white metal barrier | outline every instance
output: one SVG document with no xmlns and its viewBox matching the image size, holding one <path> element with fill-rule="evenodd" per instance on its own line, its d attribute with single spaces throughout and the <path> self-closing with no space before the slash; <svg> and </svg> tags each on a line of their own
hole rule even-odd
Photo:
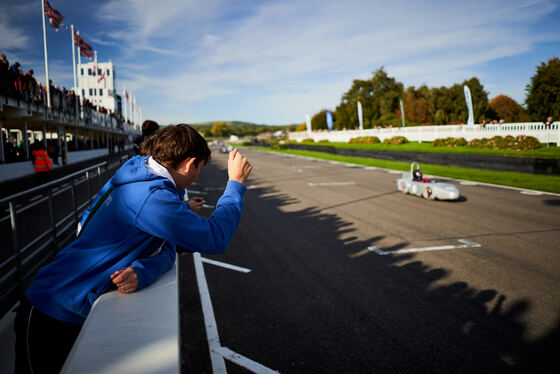
<svg viewBox="0 0 560 374">
<path fill-rule="evenodd" d="M 165 273 L 149 287 L 131 294 L 121 294 L 116 290 L 102 295 L 96 300 L 69 355 L 61 372 L 67 374 L 109 373 L 132 374 L 142 373 L 161 374 L 176 374 L 180 372 L 177 279 L 176 264 L 172 269 Z"/>
<path fill-rule="evenodd" d="M 542 143 L 554 143 L 560 147 L 560 127 L 557 122 L 547 128 L 543 122 L 529 122 L 522 123 L 489 124 L 483 127 L 479 125 L 454 125 L 399 127 L 356 130 L 327 131 L 327 130 L 310 132 L 305 131 L 299 132 L 291 132 L 288 139 L 300 142 L 304 139 L 311 138 L 316 142 L 323 140 L 327 140 L 331 142 L 348 142 L 351 138 L 370 136 L 377 136 L 381 141 L 396 136 L 402 136 L 406 138 L 410 141 L 429 142 L 439 138 L 445 138 L 449 137 L 458 138 L 463 138 L 468 141 L 475 139 L 487 138 L 491 138 L 495 136 L 500 136 L 504 137 L 510 135 L 515 137 L 519 135 L 525 135 L 534 137 Z"/>
</svg>

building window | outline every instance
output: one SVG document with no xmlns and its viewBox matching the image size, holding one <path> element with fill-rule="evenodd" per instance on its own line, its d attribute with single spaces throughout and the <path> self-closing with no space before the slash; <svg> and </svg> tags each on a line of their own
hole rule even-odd
<svg viewBox="0 0 560 374">
<path fill-rule="evenodd" d="M 107 69 L 107 76 L 110 76 L 110 69 Z"/>
<path fill-rule="evenodd" d="M 89 96 L 93 96 L 93 89 L 90 88 L 89 91 Z"/>
<path fill-rule="evenodd" d="M 102 76 L 102 70 L 99 68 L 97 69 L 99 77 L 101 74 Z"/>
<path fill-rule="evenodd" d="M 92 75 L 92 71 L 91 68 L 88 68 L 88 75 L 91 76 Z"/>
<path fill-rule="evenodd" d="M 81 73 L 82 77 L 84 74 L 84 70 L 85 69 L 81 68 Z"/>
<path fill-rule="evenodd" d="M 99 96 L 103 96 L 103 89 L 99 89 Z"/>
<path fill-rule="evenodd" d="M 108 89 L 108 95 L 109 97 L 113 97 L 113 90 L 112 89 Z"/>
<path fill-rule="evenodd" d="M 82 97 L 85 97 L 85 89 L 82 89 Z"/>
<path fill-rule="evenodd" d="M 97 96 L 97 89 L 94 88 L 94 96 Z"/>
</svg>

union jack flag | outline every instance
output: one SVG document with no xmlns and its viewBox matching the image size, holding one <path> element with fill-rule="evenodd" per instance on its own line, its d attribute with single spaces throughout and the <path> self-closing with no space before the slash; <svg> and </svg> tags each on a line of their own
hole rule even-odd
<svg viewBox="0 0 560 374">
<path fill-rule="evenodd" d="M 64 19 L 64 16 L 59 12 L 55 9 L 51 7 L 49 3 L 45 0 L 44 7 L 44 12 L 45 16 L 49 17 L 49 23 L 57 32 Z"/>
<path fill-rule="evenodd" d="M 100 76 L 97 81 L 99 84 L 101 80 L 105 79 L 105 72 L 103 72 L 101 76 Z"/>
<path fill-rule="evenodd" d="M 78 47 L 80 54 L 86 58 L 91 59 L 93 58 L 93 51 L 92 47 L 88 44 L 79 36 L 79 32 L 76 32 L 74 36 L 74 41 L 75 43 Z"/>
</svg>

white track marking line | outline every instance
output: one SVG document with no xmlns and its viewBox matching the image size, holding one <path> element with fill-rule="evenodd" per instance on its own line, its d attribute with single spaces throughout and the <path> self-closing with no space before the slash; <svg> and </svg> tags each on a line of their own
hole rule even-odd
<svg viewBox="0 0 560 374">
<path fill-rule="evenodd" d="M 526 195 L 538 196 L 543 195 L 543 193 L 539 191 L 531 190 L 523 190 L 519 193 Z"/>
<path fill-rule="evenodd" d="M 458 241 L 464 244 L 439 246 L 425 247 L 413 248 L 401 249 L 389 251 L 385 251 L 374 246 L 367 247 L 369 248 L 367 249 L 379 255 L 397 254 L 404 253 L 419 252 L 426 251 L 447 250 L 452 249 L 472 247 L 481 247 L 481 245 L 477 243 L 472 242 L 465 239 L 459 239 Z"/>
<path fill-rule="evenodd" d="M 193 259 L 202 308 L 205 324 L 213 374 L 226 374 L 227 371 L 224 359 L 227 359 L 255 373 L 278 373 L 233 351 L 226 347 L 222 347 L 220 341 L 216 322 L 210 295 L 204 271 L 203 262 L 211 261 L 218 262 L 201 257 L 200 253 L 193 253 Z"/>
<path fill-rule="evenodd" d="M 206 329 L 208 343 L 210 351 L 210 355 L 213 373 L 218 374 L 227 373 L 225 362 L 222 355 L 214 350 L 221 346 L 211 300 L 202 262 L 201 257 L 199 253 L 193 253 L 193 257 L 197 281 Z"/>
<path fill-rule="evenodd" d="M 250 185 L 245 188 L 247 189 L 254 189 L 259 188 L 258 186 L 254 185 Z"/>
<path fill-rule="evenodd" d="M 213 205 L 203 204 L 204 209 L 205 208 L 213 209 L 216 207 Z"/>
<path fill-rule="evenodd" d="M 214 191 L 225 190 L 225 187 L 205 187 L 204 190 L 207 191 Z"/>
<path fill-rule="evenodd" d="M 255 373 L 261 374 L 268 374 L 279 373 L 279 372 L 268 368 L 252 360 L 233 351 L 226 347 L 219 347 L 217 350 L 224 358 Z"/>
<path fill-rule="evenodd" d="M 400 174 L 404 173 L 402 171 L 394 170 L 388 170 L 388 173 L 391 174 Z"/>
<path fill-rule="evenodd" d="M 461 185 L 474 186 L 479 184 L 477 182 L 469 181 L 464 181 L 460 182 Z"/>
<path fill-rule="evenodd" d="M 308 182 L 308 185 L 311 186 L 331 186 L 348 185 L 355 185 L 355 182 L 332 182 L 316 183 Z"/>
<path fill-rule="evenodd" d="M 240 272 L 247 273 L 251 272 L 251 270 L 247 268 L 237 266 L 217 261 L 202 257 L 201 258 L 202 262 L 214 265 L 232 270 L 238 271 Z"/>
</svg>

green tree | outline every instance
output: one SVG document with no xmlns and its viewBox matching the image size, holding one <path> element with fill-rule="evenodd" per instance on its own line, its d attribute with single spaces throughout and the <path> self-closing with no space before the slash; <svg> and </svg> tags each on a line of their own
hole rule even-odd
<svg viewBox="0 0 560 374">
<path fill-rule="evenodd" d="M 228 136 L 231 132 L 229 127 L 227 123 L 225 122 L 215 122 L 212 126 L 211 133 L 213 136 L 218 137 L 224 137 Z"/>
<path fill-rule="evenodd" d="M 337 129 L 358 127 L 357 102 L 360 101 L 362 105 L 364 128 L 371 128 L 376 125 L 399 124 L 399 119 L 396 113 L 399 109 L 399 98 L 402 94 L 403 90 L 403 85 L 392 77 L 389 77 L 382 67 L 374 72 L 372 78 L 368 80 L 354 80 L 352 86 L 342 97 L 341 103 L 336 108 L 336 120 L 334 127 Z"/>
<path fill-rule="evenodd" d="M 433 125 L 434 119 L 433 108 L 429 100 L 429 90 L 424 84 L 417 91 L 414 86 L 408 87 L 404 94 L 403 103 L 407 125 Z M 400 119 L 400 112 L 399 117 Z"/>
<path fill-rule="evenodd" d="M 490 100 L 489 104 L 493 111 L 496 113 L 497 119 L 501 119 L 507 122 L 524 122 L 530 120 L 526 110 L 513 99 L 505 95 L 502 94 L 497 96 Z"/>
<path fill-rule="evenodd" d="M 328 129 L 327 123 L 326 120 L 326 111 L 327 110 L 323 109 L 312 117 L 311 120 L 311 124 L 312 130 Z M 335 116 L 333 112 L 333 129 L 336 117 Z"/>
<path fill-rule="evenodd" d="M 527 111 L 532 120 L 537 121 L 544 121 L 548 116 L 552 116 L 557 121 L 560 117 L 560 58 L 555 57 L 550 59 L 547 63 L 542 63 L 537 68 L 536 74 L 531 78 L 531 82 L 526 87 L 527 96 L 526 99 Z"/>
</svg>

